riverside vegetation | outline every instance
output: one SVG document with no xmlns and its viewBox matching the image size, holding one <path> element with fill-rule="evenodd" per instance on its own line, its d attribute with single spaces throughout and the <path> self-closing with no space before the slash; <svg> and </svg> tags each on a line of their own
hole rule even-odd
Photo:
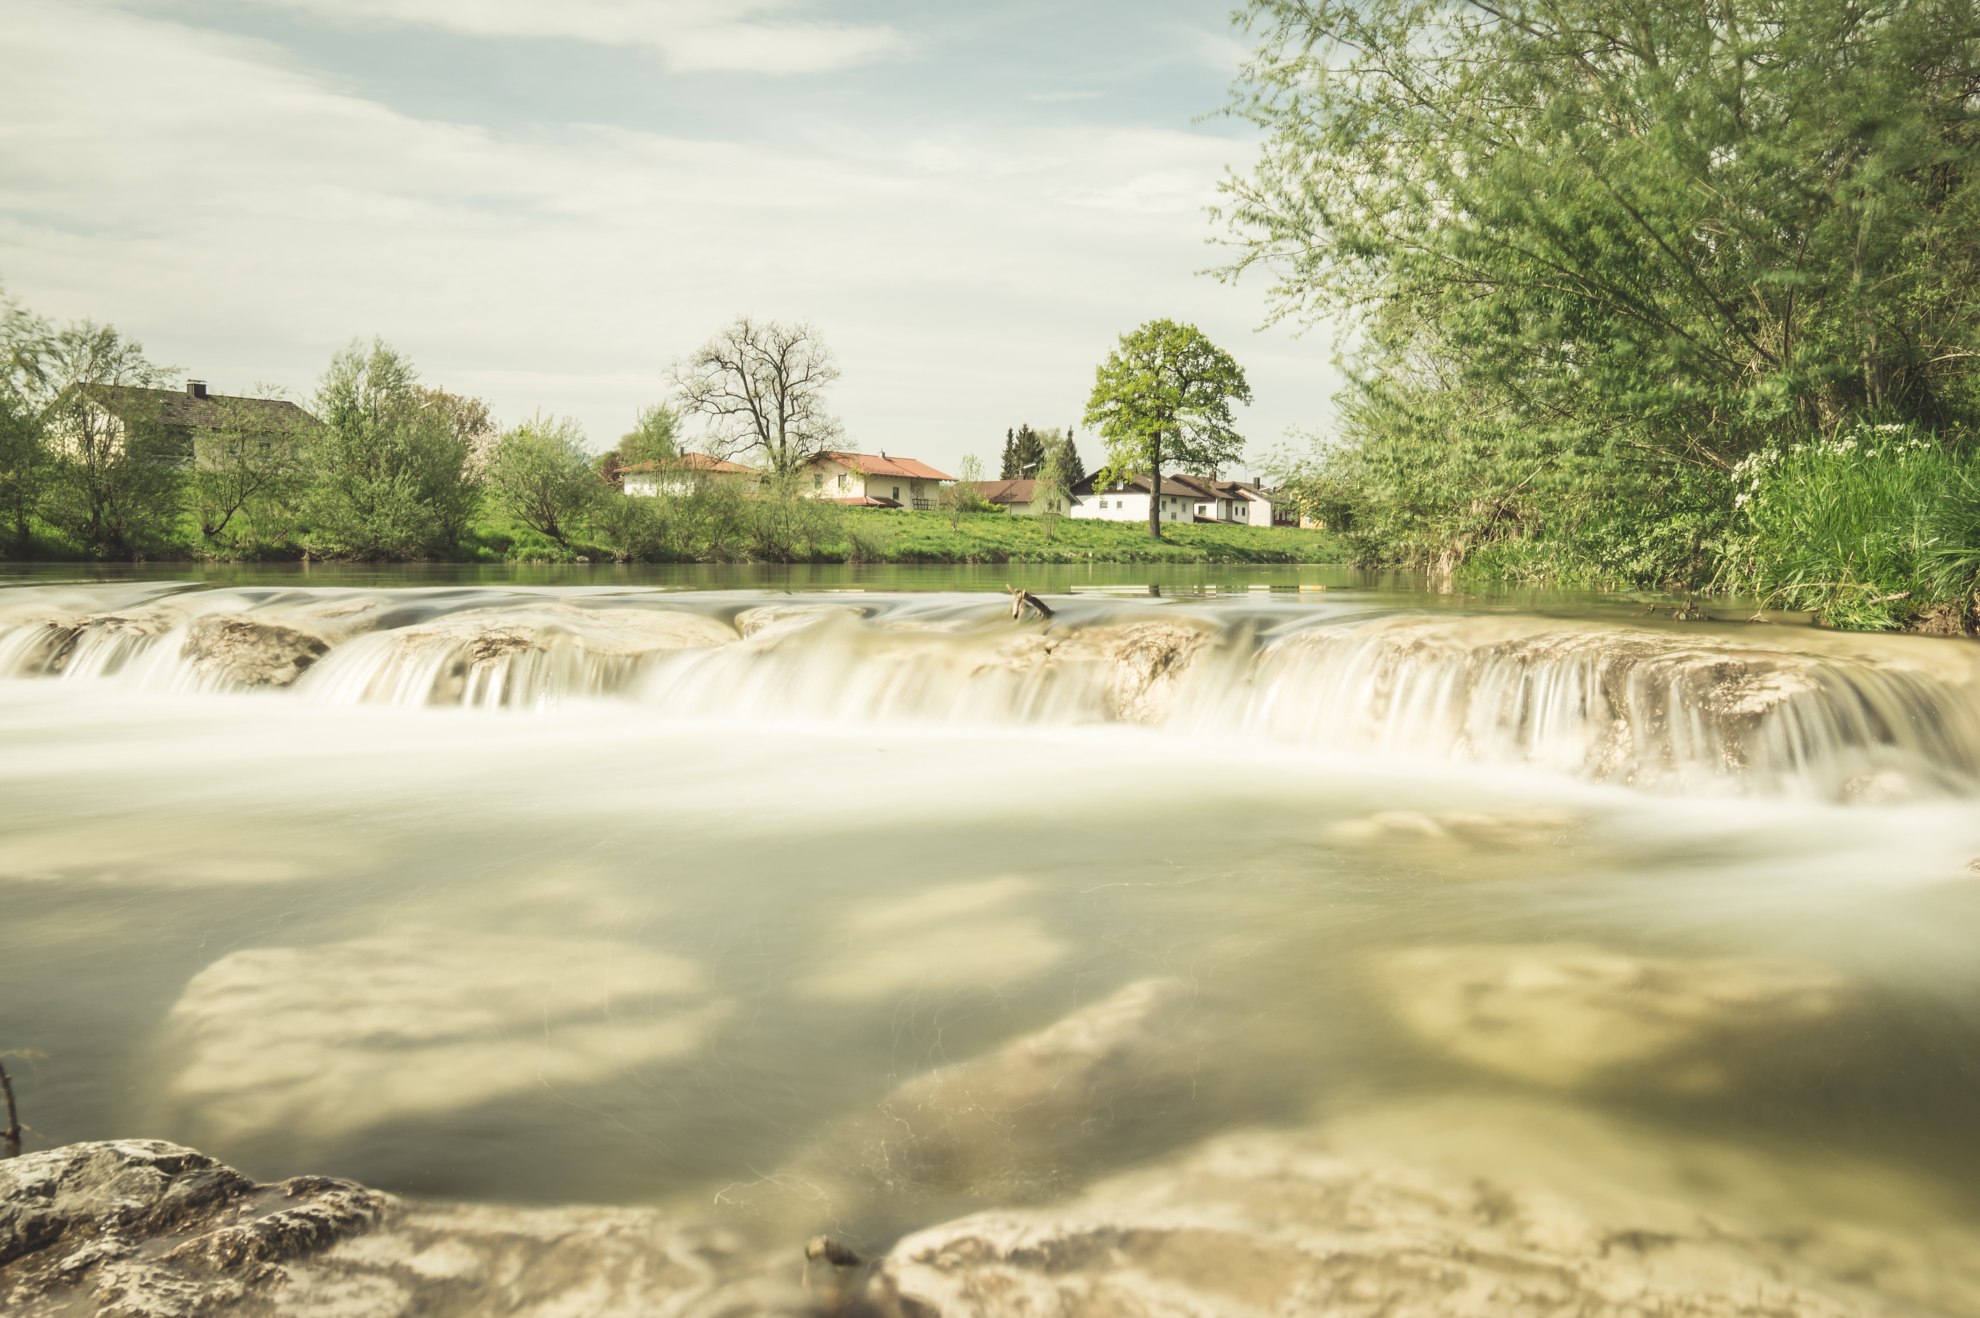
<svg viewBox="0 0 1980 1318">
<path fill-rule="evenodd" d="M 1252 175 L 1228 180 L 1221 213 L 1235 247 L 1225 277 L 1268 269 L 1277 316 L 1341 328 L 1349 377 L 1334 438 L 1280 463 L 1308 509 L 1345 533 L 1354 559 L 1521 580 L 1730 589 L 1846 627 L 1973 628 L 1980 573 L 1980 314 L 1980 120 L 1980 16 L 1964 0 L 1733 0 L 1709 7 L 1337 0 L 1253 0 L 1242 16 L 1259 40 L 1230 109 L 1263 127 L 1268 143 Z"/>
<path fill-rule="evenodd" d="M 5 337 L 0 396 L 0 518 L 7 556 L 38 559 L 391 560 L 586 562 L 1323 562 L 1338 559 L 1338 540 L 1326 532 L 1211 526 L 1182 526 L 1164 542 L 1123 524 L 1010 516 L 983 500 L 971 462 L 938 511 L 851 508 L 811 497 L 797 461 L 839 434 L 819 408 L 755 444 L 769 456 L 762 478 L 745 486 L 715 478 L 683 459 L 676 441 L 683 412 L 651 406 L 613 450 L 595 456 L 575 422 L 539 414 L 501 430 L 483 402 L 422 384 L 411 361 L 381 341 L 336 353 L 305 413 L 266 389 L 256 399 L 207 399 L 220 425 L 175 424 L 166 372 L 114 328 L 83 322 L 57 330 L 10 301 L 0 308 Z M 813 390 L 836 376 L 813 328 L 739 321 L 725 336 L 808 335 Z M 1070 433 L 1036 438 L 1052 488 L 1076 482 L 1080 468 Z M 646 463 L 658 468 L 662 494 L 627 498 L 619 472 Z M 683 411 L 693 411 L 696 394 L 682 384 Z M 748 448 L 750 436 L 730 435 L 730 448 Z"/>
</svg>

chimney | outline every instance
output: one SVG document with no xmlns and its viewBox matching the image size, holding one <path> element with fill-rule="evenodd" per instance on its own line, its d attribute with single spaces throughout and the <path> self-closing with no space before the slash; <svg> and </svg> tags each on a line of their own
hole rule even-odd
<svg viewBox="0 0 1980 1318">
<path fill-rule="evenodd" d="M 189 379 L 186 383 L 186 393 L 189 398 L 204 399 L 208 398 L 208 387 L 206 382 L 202 380 L 193 380 Z"/>
</svg>

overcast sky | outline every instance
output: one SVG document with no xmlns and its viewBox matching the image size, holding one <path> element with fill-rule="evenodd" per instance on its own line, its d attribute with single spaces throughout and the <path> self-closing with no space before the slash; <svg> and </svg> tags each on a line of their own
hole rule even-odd
<svg viewBox="0 0 1980 1318">
<path fill-rule="evenodd" d="M 1265 330 L 1262 280 L 1231 287 L 1197 272 L 1219 260 L 1204 211 L 1226 167 L 1248 168 L 1256 139 L 1246 124 L 1198 117 L 1219 107 L 1245 46 L 1220 0 L 1088 0 L 920 5 L 880 0 L 0 0 L 0 50 L 9 82 L 0 123 L 0 283 L 36 312 L 110 322 L 144 342 L 152 357 L 231 394 L 265 381 L 306 396 L 337 346 L 375 333 L 412 356 L 428 382 L 486 398 L 510 422 L 537 409 L 576 416 L 599 448 L 629 427 L 638 406 L 664 398 L 663 368 L 738 313 L 816 322 L 841 361 L 834 401 L 852 445 L 951 465 L 968 450 L 994 463 L 1006 426 L 1076 423 L 1098 364 L 1120 333 L 1153 316 L 1193 321 L 1246 367 L 1258 401 L 1239 415 L 1254 458 L 1325 417 L 1337 380 L 1326 335 Z"/>
</svg>

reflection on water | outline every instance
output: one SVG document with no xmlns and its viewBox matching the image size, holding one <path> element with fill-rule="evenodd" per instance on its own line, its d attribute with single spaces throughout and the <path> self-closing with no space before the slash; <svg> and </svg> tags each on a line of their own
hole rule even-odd
<svg viewBox="0 0 1980 1318">
<path fill-rule="evenodd" d="M 1980 669 L 1963 643 L 1637 620 L 1616 610 L 1472 611 L 1365 590 L 1066 600 L 1052 627 L 1010 622 L 1002 601 L 957 593 L 766 597 L 761 593 L 268 582 L 185 590 L 156 583 L 36 584 L 0 593 L 0 1047 L 45 1053 L 19 1080 L 27 1118 L 51 1142 L 136 1134 L 191 1142 L 264 1178 L 325 1171 L 412 1193 L 513 1201 L 657 1204 L 782 1239 L 829 1227 L 872 1246 L 983 1208 L 1094 1212 L 1198 1189 L 1236 1214 L 1268 1165 L 1303 1168 L 1298 1212 L 1325 1216 L 1352 1182 L 1376 1201 L 1503 1174 L 1545 1249 L 1601 1253 L 1574 1233 L 1625 1217 L 1685 1240 L 1703 1213 L 1747 1241 L 1816 1241 L 1777 1268 L 1850 1277 L 1889 1310 L 1980 1314 L 1971 1122 L 1980 1057 L 1979 858 Z"/>
</svg>

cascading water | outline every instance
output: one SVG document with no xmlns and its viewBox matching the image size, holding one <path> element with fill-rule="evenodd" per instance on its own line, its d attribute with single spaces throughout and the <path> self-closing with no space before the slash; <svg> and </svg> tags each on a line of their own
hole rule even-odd
<svg viewBox="0 0 1980 1318">
<path fill-rule="evenodd" d="M 142 690 L 193 691 L 288 687 L 311 703 L 543 708 L 574 698 L 619 697 L 674 714 L 838 721 L 1061 725 L 1125 720 L 1195 737 L 1252 738 L 1356 751 L 1536 767 L 1594 780 L 1683 793 L 1737 791 L 1857 797 L 1970 791 L 1980 770 L 1980 660 L 1960 645 L 1765 629 L 1652 627 L 1497 616 L 1345 615 L 1339 607 L 1184 601 L 1162 606 L 1079 600 L 1048 625 L 1014 623 L 970 598 L 864 596 L 854 601 L 765 603 L 760 597 L 445 590 L 424 592 L 193 591 L 104 612 L 61 612 L 23 600 L 0 635 L 0 675 L 117 681 Z"/>
<path fill-rule="evenodd" d="M 649 1243 L 705 1231 L 788 1291 L 817 1232 L 874 1255 L 908 1232 L 950 1232 L 917 1255 L 925 1282 L 1067 1309 L 1116 1293 L 1138 1310 L 1445 1313 L 1456 1294 L 1519 1312 L 1980 1316 L 1980 1157 L 1970 1136 L 1980 1038 L 1980 645 L 1637 617 L 1597 600 L 1556 600 L 1554 616 L 1371 586 L 1151 599 L 1046 593 L 1056 617 L 1019 623 L 996 594 L 697 591 L 690 572 L 653 569 L 661 589 L 300 585 L 50 585 L 0 589 L 0 1035 L 34 1146 L 143 1134 L 194 1145 L 258 1176 L 347 1175 L 472 1233 L 417 1246 L 388 1225 L 284 1293 L 364 1312 L 511 1313 L 514 1243 L 537 1241 L 528 1280 L 563 1276 L 534 1312 L 809 1312 L 769 1288 L 730 1308 L 681 1303 Z"/>
</svg>

